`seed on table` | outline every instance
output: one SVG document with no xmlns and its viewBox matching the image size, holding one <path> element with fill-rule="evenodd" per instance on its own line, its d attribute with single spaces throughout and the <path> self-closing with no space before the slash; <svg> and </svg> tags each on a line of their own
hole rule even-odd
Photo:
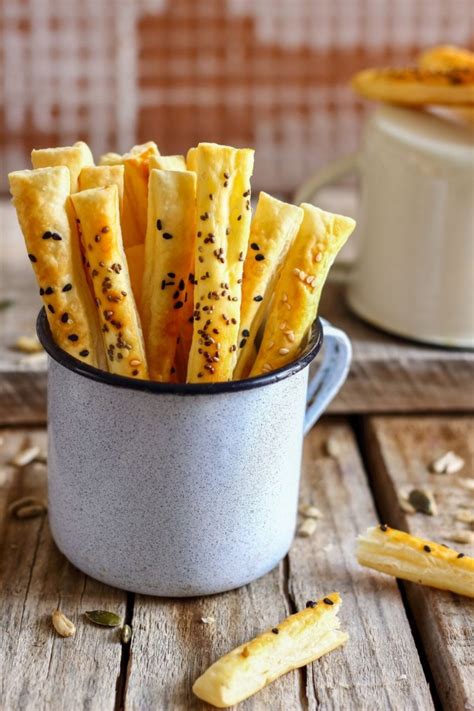
<svg viewBox="0 0 474 711">
<path fill-rule="evenodd" d="M 463 468 L 465 463 L 463 459 L 457 455 L 453 451 L 449 451 L 432 462 L 430 468 L 433 473 L 442 474 L 454 474 L 458 472 Z"/>
<path fill-rule="evenodd" d="M 457 521 L 469 524 L 474 524 L 474 511 L 467 509 L 460 509 L 455 513 L 455 518 Z"/>
<path fill-rule="evenodd" d="M 312 536 L 316 529 L 317 525 L 315 518 L 305 518 L 299 527 L 297 532 L 299 537 L 308 537 Z"/>
<path fill-rule="evenodd" d="M 325 446 L 325 450 L 327 455 L 331 457 L 336 458 L 341 454 L 341 449 L 338 441 L 335 436 L 330 436 L 326 441 Z"/>
<path fill-rule="evenodd" d="M 132 631 L 131 627 L 127 624 L 126 624 L 122 627 L 121 632 L 121 642 L 124 644 L 128 644 L 131 640 L 132 635 Z"/>
<path fill-rule="evenodd" d="M 462 544 L 474 544 L 474 531 L 462 530 L 453 530 L 453 531 L 445 533 L 442 537 L 450 541 Z"/>
<path fill-rule="evenodd" d="M 323 514 L 318 508 L 312 505 L 301 505 L 299 508 L 299 513 L 306 518 L 319 519 L 323 518 Z"/>
<path fill-rule="evenodd" d="M 214 624 L 216 620 L 215 619 L 214 617 L 210 616 L 206 617 L 201 617 L 200 620 L 203 624 Z"/>
<path fill-rule="evenodd" d="M 76 628 L 72 621 L 65 616 L 60 610 L 55 610 L 52 614 L 52 622 L 53 626 L 58 634 L 62 637 L 70 637 L 75 636 Z"/>
<path fill-rule="evenodd" d="M 40 447 L 35 445 L 31 446 L 22 447 L 13 458 L 10 463 L 14 466 L 21 468 L 26 466 L 35 460 L 40 454 Z"/>
<path fill-rule="evenodd" d="M 43 514 L 47 510 L 44 501 L 32 496 L 24 496 L 12 502 L 9 506 L 7 510 L 8 514 L 13 516 L 17 516 L 17 512 L 24 507 L 35 506 L 41 506 L 43 510 Z"/>
<path fill-rule="evenodd" d="M 122 625 L 122 617 L 113 612 L 105 610 L 95 610 L 91 611 L 85 611 L 85 615 L 89 620 L 95 624 L 100 626 L 113 627 L 117 627 Z"/>
<path fill-rule="evenodd" d="M 30 354 L 31 353 L 37 353 L 43 351 L 43 347 L 36 337 L 30 336 L 21 336 L 15 341 L 14 346 L 15 350 Z"/>
</svg>

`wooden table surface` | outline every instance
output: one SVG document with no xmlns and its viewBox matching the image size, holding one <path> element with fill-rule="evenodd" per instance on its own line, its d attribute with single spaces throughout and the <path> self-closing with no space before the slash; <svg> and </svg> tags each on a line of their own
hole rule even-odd
<svg viewBox="0 0 474 711">
<path fill-rule="evenodd" d="M 50 535 L 47 516 L 19 521 L 6 512 L 10 503 L 25 495 L 46 496 L 47 463 L 32 463 L 22 469 L 11 465 L 12 456 L 27 444 L 37 444 L 46 453 L 45 365 L 10 349 L 17 336 L 32 331 L 39 300 L 11 221 L 11 212 L 0 206 L 5 231 L 1 298 L 13 299 L 13 304 L 0 312 L 1 343 L 0 354 L 0 587 L 2 591 L 0 617 L 0 708 L 7 710 L 169 710 L 207 709 L 191 693 L 192 682 L 217 657 L 305 606 L 305 602 L 338 589 L 344 601 L 340 618 L 351 639 L 345 646 L 301 670 L 290 673 L 238 707 L 245 710 L 371 709 L 474 709 L 474 602 L 456 595 L 402 582 L 358 566 L 354 553 L 356 536 L 378 520 L 447 544 L 454 529 L 466 530 L 470 527 L 454 518 L 461 507 L 474 508 L 474 492 L 465 483 L 472 483 L 474 454 L 472 402 L 473 355 L 469 353 L 416 346 L 380 333 L 351 316 L 344 305 L 341 283 L 329 286 L 321 312 L 350 333 L 356 352 L 349 379 L 327 415 L 305 439 L 301 502 L 317 505 L 323 515 L 312 538 L 296 537 L 288 555 L 274 571 L 242 589 L 206 598 L 175 600 L 134 595 L 102 585 L 78 571 L 59 553 Z M 413 485 L 432 488 L 440 509 L 437 517 L 405 514 L 397 504 L 397 490 Z M 118 631 L 95 627 L 84 618 L 84 611 L 100 608 L 116 611 L 133 627 L 131 645 L 121 644 Z M 432 459 L 451 449 L 464 458 L 466 466 L 456 475 L 434 475 L 428 470 Z M 61 639 L 51 627 L 51 612 L 59 606 L 77 626 L 75 638 Z M 329 457 L 325 446 L 329 438 L 337 444 L 337 454 Z M 473 555 L 469 545 L 455 544 L 461 552 Z M 213 616 L 215 623 L 205 625 L 200 618 Z"/>
</svg>

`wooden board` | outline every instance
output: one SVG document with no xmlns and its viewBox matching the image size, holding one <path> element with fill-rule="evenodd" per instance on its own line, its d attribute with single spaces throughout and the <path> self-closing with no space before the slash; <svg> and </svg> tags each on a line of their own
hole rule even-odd
<svg viewBox="0 0 474 711">
<path fill-rule="evenodd" d="M 45 466 L 31 465 L 21 471 L 5 465 L 27 439 L 45 448 L 46 436 L 45 431 L 0 430 L 0 435 L 4 441 L 0 451 L 0 519 L 1 525 L 0 588 L 2 592 L 0 619 L 1 708 L 6 711 L 47 709 L 53 711 L 83 709 L 102 711 L 113 710 L 121 690 L 117 683 L 120 673 L 122 650 L 117 631 L 95 627 L 84 619 L 84 610 L 104 608 L 125 614 L 126 594 L 90 579 L 74 568 L 57 549 L 50 535 L 47 518 L 37 518 L 19 521 L 7 515 L 8 504 L 26 495 L 46 497 Z M 51 612 L 58 607 L 77 625 L 75 638 L 64 639 L 58 636 L 51 626 Z"/>
<path fill-rule="evenodd" d="M 334 413 L 368 413 L 381 412 L 470 410 L 472 406 L 472 383 L 474 379 L 474 352 L 442 349 L 414 344 L 381 332 L 358 319 L 346 307 L 344 294 L 344 282 L 347 274 L 336 266 L 322 299 L 321 314 L 348 333 L 353 343 L 354 357 L 347 382 L 328 410 Z M 14 305 L 0 311 L 0 421 L 12 424 L 39 424 L 46 422 L 46 391 L 45 364 L 12 350 L 12 346 L 20 335 L 34 333 L 36 317 L 41 305 L 13 208 L 5 201 L 0 201 L 0 221 L 2 229 L 0 300 L 11 299 Z"/>
<path fill-rule="evenodd" d="M 133 617 L 134 636 L 132 644 L 125 708 L 137 710 L 147 708 L 171 708 L 175 711 L 208 708 L 193 697 L 191 687 L 194 680 L 216 658 L 265 629 L 273 626 L 286 615 L 304 607 L 307 600 L 338 589 L 343 597 L 342 620 L 351 637 L 347 645 L 307 668 L 287 675 L 241 705 L 240 709 L 347 709 L 433 708 L 431 698 L 396 583 L 386 577 L 360 569 L 354 558 L 354 543 L 357 533 L 377 520 L 354 438 L 348 425 L 342 421 L 322 423 L 308 436 L 305 445 L 302 501 L 317 504 L 324 516 L 311 539 L 296 539 L 287 560 L 269 575 L 239 590 L 208 598 L 168 601 L 136 596 Z M 330 433 L 337 438 L 341 451 L 337 462 L 323 454 L 323 445 Z M 199 621 L 202 616 L 215 617 L 216 623 L 210 626 Z"/>
<path fill-rule="evenodd" d="M 384 520 L 390 525 L 429 539 L 444 543 L 472 555 L 472 547 L 451 542 L 442 534 L 455 528 L 466 529 L 468 525 L 455 521 L 455 514 L 464 505 L 474 510 L 474 493 L 460 485 L 460 479 L 473 476 L 474 450 L 474 417 L 376 417 L 369 419 L 365 432 L 373 489 Z M 474 600 L 410 583 L 403 583 L 437 687 L 438 693 L 445 709 L 456 711 L 474 708 Z M 403 512 L 397 504 L 397 490 L 406 485 L 432 489 L 440 512 L 435 518 L 419 514 L 410 515 Z M 429 472 L 429 466 L 433 459 L 451 449 L 466 460 L 465 468 L 457 475 L 437 475 Z"/>
</svg>

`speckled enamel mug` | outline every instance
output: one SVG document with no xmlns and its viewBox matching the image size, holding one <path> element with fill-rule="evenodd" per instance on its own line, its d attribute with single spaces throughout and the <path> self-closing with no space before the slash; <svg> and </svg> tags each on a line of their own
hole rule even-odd
<svg viewBox="0 0 474 711">
<path fill-rule="evenodd" d="M 287 553 L 295 531 L 303 433 L 309 430 L 344 382 L 351 358 L 351 346 L 344 332 L 324 323 L 324 355 L 308 385 L 309 366 L 323 345 L 322 321 L 317 320 L 306 348 L 297 360 L 275 372 L 242 381 L 210 384 L 166 384 L 132 379 L 103 372 L 74 359 L 55 345 L 43 310 L 37 320 L 38 335 L 49 356 L 48 397 L 49 441 L 48 475 L 50 527 L 58 547 L 77 568 L 104 583 L 139 593 L 175 597 L 212 594 L 241 586 L 269 572 Z"/>
</svg>

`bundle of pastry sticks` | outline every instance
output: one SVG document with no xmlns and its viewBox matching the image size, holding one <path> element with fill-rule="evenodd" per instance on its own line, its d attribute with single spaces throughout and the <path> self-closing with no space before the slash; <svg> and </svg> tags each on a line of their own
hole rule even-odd
<svg viewBox="0 0 474 711">
<path fill-rule="evenodd" d="M 55 342 L 68 353 L 89 364 L 123 376 L 167 382 L 214 382 L 251 377 L 283 367 L 297 357 L 316 316 L 323 285 L 336 255 L 354 228 L 354 220 L 325 212 L 309 204 L 289 205 L 261 191 L 252 220 L 250 180 L 254 161 L 254 151 L 204 142 L 189 150 L 187 156 L 162 156 L 154 142 L 138 145 L 125 154 L 107 153 L 96 164 L 87 144 L 79 142 L 71 146 L 31 151 L 33 170 L 16 171 L 8 175 L 14 203 Z"/>
</svg>

